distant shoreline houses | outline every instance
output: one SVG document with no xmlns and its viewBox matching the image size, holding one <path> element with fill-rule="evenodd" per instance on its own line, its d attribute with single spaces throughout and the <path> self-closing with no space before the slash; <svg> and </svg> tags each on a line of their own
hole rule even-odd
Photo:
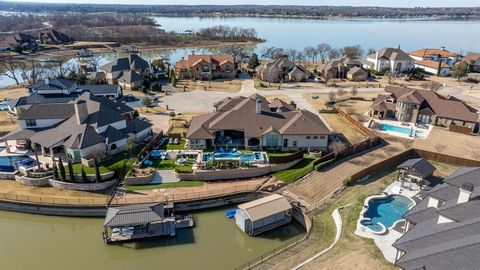
<svg viewBox="0 0 480 270">
<path fill-rule="evenodd" d="M 231 79 L 235 78 L 237 67 L 233 56 L 216 54 L 212 55 L 197 55 L 191 54 L 186 58 L 183 58 L 175 64 L 174 68 L 175 74 L 178 79 L 206 80 L 223 79 Z"/>
</svg>

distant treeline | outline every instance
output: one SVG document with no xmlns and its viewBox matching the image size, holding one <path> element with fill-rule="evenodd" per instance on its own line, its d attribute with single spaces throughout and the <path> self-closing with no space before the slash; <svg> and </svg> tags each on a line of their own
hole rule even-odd
<svg viewBox="0 0 480 270">
<path fill-rule="evenodd" d="M 168 45 L 179 45 L 196 44 L 203 41 L 234 42 L 261 41 L 257 36 L 257 32 L 253 29 L 247 28 L 220 26 L 215 26 L 207 28 L 203 28 L 195 32 L 188 34 L 182 34 L 170 32 L 166 32 L 158 27 L 154 19 L 136 14 L 94 13 L 85 14 L 79 13 L 59 14 L 55 13 L 50 15 L 0 15 L 0 32 L 24 32 L 33 34 L 37 33 L 39 28 L 51 28 L 64 33 L 79 41 L 93 41 L 116 42 L 123 44 Z M 7 35 L 3 33 L 0 37 Z"/>
<path fill-rule="evenodd" d="M 308 6 L 286 5 L 120 5 L 78 4 L 57 4 L 35 3 L 26 3 L 4 2 L 0 1 L 0 10 L 4 11 L 45 13 L 56 12 L 62 13 L 69 12 L 87 13 L 96 12 L 139 13 L 153 13 L 168 16 L 260 16 L 283 17 L 317 17 L 321 18 L 330 17 L 353 17 L 390 18 L 413 18 L 428 17 L 459 18 L 480 17 L 480 2 L 478 7 L 419 8 L 365 7 L 339 6 Z"/>
</svg>

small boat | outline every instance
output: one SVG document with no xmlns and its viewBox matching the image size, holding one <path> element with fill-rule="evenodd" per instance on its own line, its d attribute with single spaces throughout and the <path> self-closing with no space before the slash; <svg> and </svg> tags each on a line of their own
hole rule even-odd
<svg viewBox="0 0 480 270">
<path fill-rule="evenodd" d="M 235 214 L 236 214 L 237 208 L 233 209 L 231 209 L 224 212 L 225 216 L 230 219 L 233 218 L 234 218 Z"/>
</svg>

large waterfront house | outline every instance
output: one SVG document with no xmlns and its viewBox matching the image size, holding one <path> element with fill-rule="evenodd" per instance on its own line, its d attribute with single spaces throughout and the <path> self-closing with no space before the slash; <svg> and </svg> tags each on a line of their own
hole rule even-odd
<svg viewBox="0 0 480 270">
<path fill-rule="evenodd" d="M 388 94 L 379 94 L 370 107 L 369 112 L 369 116 L 373 118 L 384 119 L 389 118 L 404 122 L 430 124 L 448 127 L 452 125 L 467 127 L 473 132 L 478 132 L 479 126 L 479 112 L 462 101 L 453 97 L 445 97 L 431 90 L 417 89 L 402 87 L 388 86 L 384 89 Z"/>
<path fill-rule="evenodd" d="M 466 57 L 465 55 L 464 61 L 466 61 L 469 65 L 470 72 L 471 71 L 476 72 L 480 72 L 480 53 L 476 53 L 472 52 L 473 53 L 469 53 Z"/>
<path fill-rule="evenodd" d="M 8 110 L 14 114 L 18 114 L 26 110 L 33 104 L 43 104 L 66 103 L 73 100 L 86 91 L 91 93 L 95 96 L 101 96 L 111 98 L 119 98 L 122 94 L 122 88 L 118 85 L 77 85 L 74 81 L 63 79 L 46 79 L 37 82 L 27 87 L 28 92 L 28 96 L 24 96 L 16 99 L 12 99 L 8 104 Z"/>
<path fill-rule="evenodd" d="M 451 67 L 458 62 L 463 61 L 463 56 L 457 53 L 446 50 L 444 46 L 440 48 L 425 48 L 412 51 L 408 53 L 411 57 L 417 61 L 424 61 L 428 60 L 429 61 L 440 62 L 447 65 L 447 66 Z"/>
<path fill-rule="evenodd" d="M 118 84 L 124 88 L 129 89 L 133 89 L 141 86 L 146 78 L 151 74 L 151 68 L 150 63 L 136 54 L 131 54 L 127 57 L 119 58 L 100 67 L 98 72 L 104 73 L 104 76 L 107 82 L 111 84 Z"/>
<path fill-rule="evenodd" d="M 256 74 L 258 78 L 262 81 L 273 82 L 298 82 L 307 80 L 311 76 L 311 72 L 303 66 L 295 64 L 295 63 L 289 60 L 287 55 L 282 55 L 277 58 L 271 62 L 261 65 L 256 68 Z"/>
<path fill-rule="evenodd" d="M 185 59 L 180 60 L 174 65 L 176 75 L 178 79 L 213 80 L 214 79 L 232 79 L 235 77 L 236 69 L 236 65 L 233 56 L 229 55 L 220 55 L 190 55 Z"/>
<path fill-rule="evenodd" d="M 403 216 L 406 220 L 404 228 L 405 234 L 398 239 L 393 245 L 397 250 L 395 265 L 406 270 L 431 269 L 443 270 L 458 269 L 477 269 L 480 264 L 480 217 L 480 202 L 479 198 L 480 182 L 480 168 L 459 168 L 440 184 L 431 189 L 418 204 L 411 209 Z"/>
<path fill-rule="evenodd" d="M 3 48 L 9 49 L 16 48 L 14 47 L 19 47 L 25 50 L 35 50 L 39 47 L 38 46 L 36 38 L 31 35 L 26 33 L 20 32 L 21 33 L 16 33 L 9 36 L 5 38 L 2 42 L 3 46 L 6 46 Z M 9 48 L 5 48 L 8 44 Z"/>
<path fill-rule="evenodd" d="M 317 66 L 317 70 L 321 77 L 326 80 L 335 79 L 342 79 L 346 78 L 353 81 L 362 81 L 366 80 L 368 76 L 368 72 L 362 68 L 362 62 L 346 57 L 343 58 L 323 63 Z"/>
<path fill-rule="evenodd" d="M 94 156 L 107 156 L 118 152 L 124 149 L 129 139 L 140 140 L 152 133 L 150 123 L 134 117 L 134 110 L 118 100 L 113 100 L 102 97 L 97 97 L 89 92 L 85 92 L 70 102 L 50 104 L 33 104 L 18 117 L 19 126 L 0 139 L 13 147 L 20 142 L 28 147 L 32 145 L 41 155 L 54 157 L 51 153 L 65 155 L 75 162 L 79 161 L 83 158 L 88 159 Z"/>
<path fill-rule="evenodd" d="M 374 53 L 369 55 L 368 55 L 366 60 L 363 64 L 364 68 L 370 69 L 374 70 L 378 72 L 382 72 L 389 71 L 394 74 L 404 73 L 414 69 L 415 60 L 411 57 L 405 52 L 399 48 L 384 48 Z"/>
<path fill-rule="evenodd" d="M 187 135 L 187 147 L 193 149 L 202 149 L 220 146 L 242 147 L 259 149 L 296 150 L 300 149 L 311 150 L 327 150 L 331 132 L 322 120 L 315 114 L 311 112 L 284 105 L 278 101 L 271 107 L 270 103 L 263 97 L 259 95 L 254 95 L 247 97 L 242 96 L 231 98 L 226 98 L 215 104 L 213 112 L 193 117 Z"/>
</svg>

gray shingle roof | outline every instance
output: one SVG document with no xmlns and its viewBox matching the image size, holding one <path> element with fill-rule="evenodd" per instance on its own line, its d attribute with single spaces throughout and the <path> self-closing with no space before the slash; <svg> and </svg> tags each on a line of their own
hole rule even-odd
<svg viewBox="0 0 480 270">
<path fill-rule="evenodd" d="M 432 164 L 425 159 L 421 158 L 418 158 L 414 159 L 410 159 L 401 164 L 396 168 L 399 169 L 413 170 L 413 173 L 417 174 L 420 176 L 425 177 L 432 174 L 436 169 Z"/>
<path fill-rule="evenodd" d="M 34 104 L 31 106 L 20 115 L 18 119 L 21 120 L 49 119 L 66 119 L 70 117 L 75 114 L 74 104 L 68 104 L 62 103 L 60 104 Z"/>
<path fill-rule="evenodd" d="M 104 224 L 104 227 L 108 227 L 125 226 L 134 225 L 149 224 L 149 223 L 162 221 L 164 218 L 164 208 L 163 204 L 149 204 L 145 205 L 135 205 L 119 207 L 110 207 L 108 208 Z"/>
<path fill-rule="evenodd" d="M 71 88 L 76 84 L 75 82 L 70 80 L 64 79 L 51 79 L 53 80 L 48 80 L 48 84 L 46 80 L 41 80 L 33 84 L 28 87 L 29 89 L 38 90 L 63 90 Z"/>
<path fill-rule="evenodd" d="M 117 93 L 119 90 L 119 86 L 117 85 L 82 85 L 77 88 L 79 88 L 89 92 L 95 95 L 108 95 L 117 94 Z"/>
<path fill-rule="evenodd" d="M 267 101 L 264 97 L 257 95 L 253 95 L 249 97 L 242 97 L 229 99 L 220 104 L 216 104 L 217 112 L 210 114 L 192 118 L 192 123 L 187 134 L 187 138 L 210 139 L 214 130 L 243 130 L 246 138 L 258 137 L 262 137 L 267 130 L 274 130 L 283 135 L 327 135 L 331 133 L 322 120 L 317 115 L 305 110 L 298 110 L 282 112 L 271 112 Z M 256 99 L 262 100 L 261 109 L 261 113 L 256 113 Z M 206 137 L 205 131 L 211 134 Z"/>
<path fill-rule="evenodd" d="M 121 58 L 119 58 L 100 67 L 100 71 L 101 70 L 108 72 L 115 72 L 133 69 L 136 70 L 144 70 L 149 68 L 149 63 L 145 60 L 136 54 L 131 54 L 127 57 Z"/>
<path fill-rule="evenodd" d="M 445 183 L 436 187 L 429 192 L 427 197 L 408 212 L 404 217 L 415 224 L 409 231 L 395 242 L 393 246 L 406 253 L 395 264 L 404 269 L 418 269 L 422 267 L 426 269 L 477 269 L 480 262 L 478 254 L 480 250 L 480 201 L 473 195 L 468 202 L 458 203 L 459 188 L 466 182 L 473 184 L 474 191 L 480 188 L 480 181 L 472 181 L 480 175 L 480 168 L 460 168 L 444 180 Z M 428 207 L 428 201 L 431 195 L 445 201 L 438 208 Z M 441 223 L 438 222 L 439 216 L 445 217 L 453 221 Z"/>
</svg>

